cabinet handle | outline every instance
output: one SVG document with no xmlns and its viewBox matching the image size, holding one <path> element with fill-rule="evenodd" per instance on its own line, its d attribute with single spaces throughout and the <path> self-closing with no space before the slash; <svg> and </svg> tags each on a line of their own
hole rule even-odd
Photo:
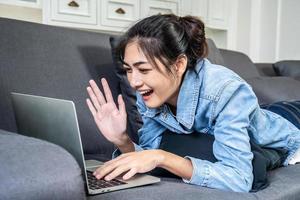
<svg viewBox="0 0 300 200">
<path fill-rule="evenodd" d="M 68 3 L 68 6 L 73 7 L 79 7 L 79 5 L 76 1 L 72 1 Z"/>
<path fill-rule="evenodd" d="M 126 14 L 125 10 L 121 8 L 117 8 L 119 9 L 115 10 L 116 13 L 121 14 Z"/>
</svg>

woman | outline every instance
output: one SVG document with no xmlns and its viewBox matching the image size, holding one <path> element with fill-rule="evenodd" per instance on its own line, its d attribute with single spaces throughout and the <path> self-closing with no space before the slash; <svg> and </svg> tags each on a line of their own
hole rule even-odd
<svg viewBox="0 0 300 200">
<path fill-rule="evenodd" d="M 287 165 L 295 160 L 296 155 L 300 154 L 300 131 L 290 122 L 276 114 L 260 108 L 257 99 L 250 86 L 235 73 L 224 67 L 211 64 L 205 57 L 207 53 L 207 47 L 203 22 L 193 17 L 180 17 L 173 15 L 155 15 L 142 20 L 129 29 L 121 41 L 117 49 L 117 53 L 126 70 L 129 83 L 137 93 L 137 106 L 143 120 L 143 126 L 139 131 L 139 145 L 133 143 L 126 132 L 126 116 L 125 105 L 120 94 L 118 98 L 118 109 L 114 102 L 108 84 L 105 79 L 101 80 L 104 90 L 105 98 L 93 80 L 87 89 L 90 98 L 86 101 L 100 131 L 108 140 L 116 145 L 122 154 L 95 171 L 94 174 L 98 179 L 103 178 L 110 180 L 122 174 L 124 179 L 129 179 L 137 173 L 146 173 L 158 167 L 165 169 L 173 174 L 182 178 L 184 182 L 208 187 L 241 192 L 247 192 L 251 190 L 253 181 L 253 169 L 252 162 L 254 155 L 251 144 L 261 147 L 272 149 L 282 149 L 287 152 L 280 165 Z M 202 134 L 207 133 L 214 136 L 212 149 L 216 162 L 189 156 L 182 157 L 173 153 L 159 149 L 163 134 L 167 129 L 175 134 Z"/>
</svg>

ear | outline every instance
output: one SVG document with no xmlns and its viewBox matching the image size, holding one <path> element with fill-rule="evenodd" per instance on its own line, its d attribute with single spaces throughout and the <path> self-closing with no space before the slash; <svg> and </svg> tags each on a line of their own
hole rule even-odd
<svg viewBox="0 0 300 200">
<path fill-rule="evenodd" d="M 182 77 L 187 68 L 187 56 L 183 54 L 181 55 L 177 58 L 177 59 L 175 63 L 175 70 L 178 77 Z"/>
</svg>

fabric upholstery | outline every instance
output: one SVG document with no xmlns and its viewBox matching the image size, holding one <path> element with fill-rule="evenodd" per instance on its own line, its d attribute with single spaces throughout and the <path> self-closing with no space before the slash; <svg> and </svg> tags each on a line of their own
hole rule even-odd
<svg viewBox="0 0 300 200">
<path fill-rule="evenodd" d="M 281 76 L 298 77 L 300 78 L 300 60 L 283 60 L 285 61 L 280 61 L 273 64 L 275 71 L 277 74 L 277 75 Z"/>
<path fill-rule="evenodd" d="M 247 82 L 252 86 L 253 90 L 257 96 L 258 98 L 259 104 L 266 104 L 273 103 L 279 101 L 287 101 L 300 100 L 300 82 L 287 77 L 257 77 L 255 78 L 247 79 Z"/>
<path fill-rule="evenodd" d="M 216 46 L 212 39 L 208 38 L 207 40 L 208 48 L 208 56 L 207 58 L 211 63 L 221 65 L 225 66 L 223 65 L 225 64 L 222 56 L 220 51 Z"/>
<path fill-rule="evenodd" d="M 81 170 L 73 157 L 65 150 L 58 146 L 41 140 L 20 135 L 2 130 L 0 130 L 0 161 L 1 165 L 0 174 L 0 200 L 12 199 L 25 200 L 29 199 L 34 200 L 47 199 L 85 199 L 85 191 Z"/>
<path fill-rule="evenodd" d="M 238 74 L 243 78 L 246 79 L 260 76 L 258 71 L 253 63 L 248 56 L 240 52 L 233 51 L 229 50 L 220 49 L 220 51 L 223 57 L 224 62 L 224 66 L 225 66 L 232 70 Z"/>
<path fill-rule="evenodd" d="M 16 126 L 10 98 L 10 92 L 17 92 L 71 100 L 75 103 L 85 153 L 104 154 L 103 157 L 111 157 L 114 146 L 110 143 L 100 134 L 88 109 L 85 100 L 88 96 L 86 90 L 89 80 L 94 78 L 98 84 L 101 77 L 107 77 L 115 99 L 119 93 L 118 80 L 113 72 L 113 68 L 108 35 L 48 26 L 0 18 L 0 94 L 1 98 L 0 109 L 0 128 L 11 131 L 16 132 Z"/>
<path fill-rule="evenodd" d="M 127 200 L 127 199 L 134 200 L 150 200 L 173 199 L 177 199 L 200 200 L 198 199 L 213 200 L 219 199 L 224 200 L 230 200 L 234 199 L 239 200 L 298 200 L 300 195 L 300 187 L 299 183 L 300 177 L 300 164 L 297 165 L 279 168 L 269 172 L 270 185 L 266 189 L 253 193 L 245 193 L 229 192 L 192 185 L 184 184 L 180 179 L 163 178 L 161 183 L 126 190 L 103 194 L 101 195 L 88 197 L 89 200 Z"/>
<path fill-rule="evenodd" d="M 269 63 L 255 63 L 255 65 L 256 67 L 259 72 L 260 76 L 276 76 L 276 74 L 273 67 L 273 64 Z"/>
</svg>

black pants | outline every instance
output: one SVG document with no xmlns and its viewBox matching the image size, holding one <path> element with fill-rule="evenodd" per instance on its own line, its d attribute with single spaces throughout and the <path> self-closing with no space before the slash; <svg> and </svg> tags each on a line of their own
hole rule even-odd
<svg viewBox="0 0 300 200">
<path fill-rule="evenodd" d="M 173 153 L 180 156 L 189 156 L 213 162 L 217 161 L 213 153 L 213 147 L 214 137 L 213 135 L 197 133 L 187 134 L 177 134 L 167 130 L 163 134 L 161 143 L 159 148 L 166 151 Z M 266 188 L 269 184 L 267 177 L 267 171 L 281 166 L 287 155 L 286 151 L 282 149 L 272 149 L 262 148 L 257 145 L 251 142 L 251 150 L 253 153 L 254 157 L 252 162 L 254 179 L 251 192 L 255 192 L 262 189 Z M 156 168 L 150 173 L 153 175 L 167 177 L 180 178 L 164 169 L 160 168 Z"/>
</svg>

